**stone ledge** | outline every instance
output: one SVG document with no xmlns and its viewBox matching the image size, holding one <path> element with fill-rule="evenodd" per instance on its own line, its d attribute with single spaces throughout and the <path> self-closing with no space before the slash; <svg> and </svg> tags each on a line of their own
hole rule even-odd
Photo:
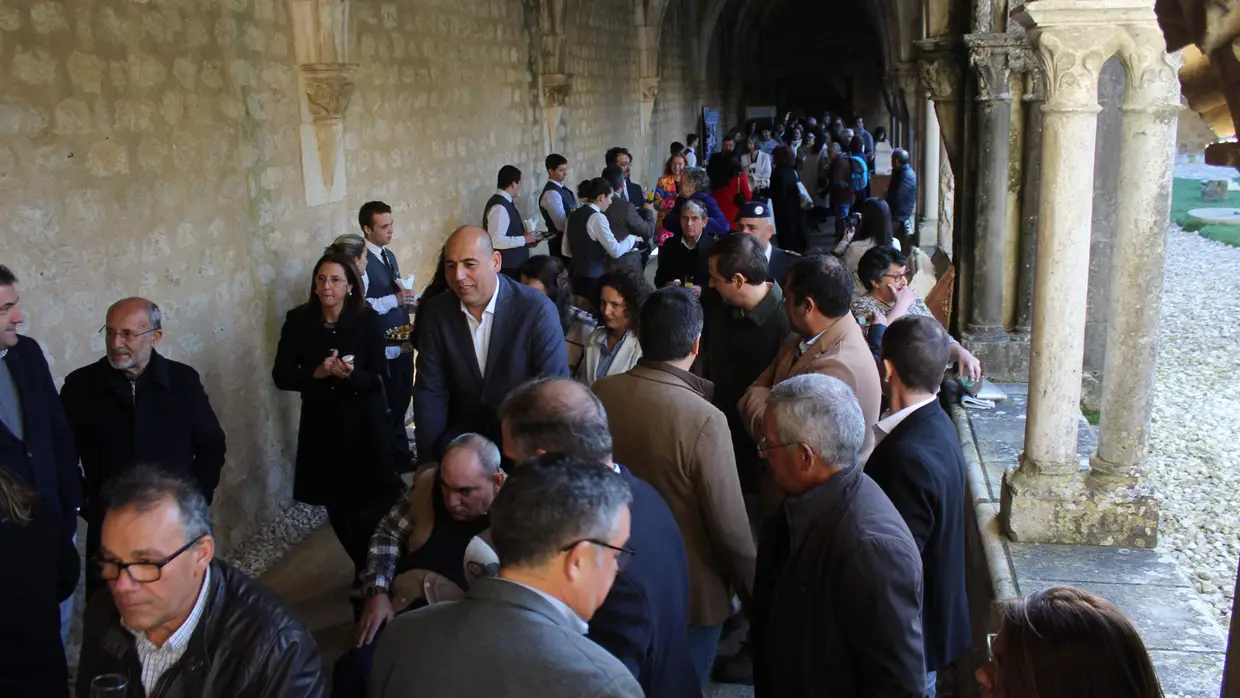
<svg viewBox="0 0 1240 698">
<path fill-rule="evenodd" d="M 1002 332 L 975 334 L 965 332 L 961 339 L 961 344 L 976 356 L 980 362 L 987 377 L 993 382 L 1024 382 L 1028 380 L 1029 366 L 1029 336 L 1025 334 Z"/>
</svg>

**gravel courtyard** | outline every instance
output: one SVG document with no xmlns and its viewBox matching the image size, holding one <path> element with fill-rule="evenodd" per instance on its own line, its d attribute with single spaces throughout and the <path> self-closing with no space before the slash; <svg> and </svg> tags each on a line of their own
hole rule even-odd
<svg viewBox="0 0 1240 698">
<path fill-rule="evenodd" d="M 1168 233 L 1164 290 L 1159 337 L 1160 347 L 1152 428 L 1149 479 L 1162 503 L 1161 547 L 1173 552 L 1226 628 L 1229 617 L 1240 544 L 1237 534 L 1240 521 L 1240 453 L 1233 438 L 1240 432 L 1240 353 L 1235 346 L 1240 338 L 1240 277 L 1233 272 L 1240 267 L 1240 250 L 1173 227 Z"/>
</svg>

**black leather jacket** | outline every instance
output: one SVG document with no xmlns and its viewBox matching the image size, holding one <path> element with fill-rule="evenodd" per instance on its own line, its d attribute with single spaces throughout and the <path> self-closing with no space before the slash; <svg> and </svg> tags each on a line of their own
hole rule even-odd
<svg viewBox="0 0 1240 698">
<path fill-rule="evenodd" d="M 320 653 L 308 630 L 274 594 L 222 561 L 212 561 L 207 604 L 181 659 L 168 670 L 149 694 L 142 690 L 141 669 L 133 635 L 121 625 L 120 616 L 108 592 L 95 594 L 86 611 L 81 658 L 77 674 L 77 697 L 89 698 L 91 680 L 100 674 L 119 673 L 129 677 L 129 697 L 149 698 L 326 698 L 327 690 Z"/>
</svg>

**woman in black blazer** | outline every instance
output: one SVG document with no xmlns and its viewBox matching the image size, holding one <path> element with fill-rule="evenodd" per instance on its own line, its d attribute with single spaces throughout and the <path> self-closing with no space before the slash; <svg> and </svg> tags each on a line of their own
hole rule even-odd
<svg viewBox="0 0 1240 698">
<path fill-rule="evenodd" d="M 35 696 L 50 698 L 68 698 L 68 671 L 60 634 L 59 603 L 72 594 L 78 581 L 80 564 L 76 549 L 64 531 L 62 521 L 51 505 L 4 468 L 0 468 L 0 560 L 4 561 L 0 566 L 0 696 Z"/>
<path fill-rule="evenodd" d="M 345 254 L 328 253 L 315 265 L 309 302 L 288 312 L 281 334 L 272 375 L 278 389 L 299 392 L 302 404 L 293 495 L 300 502 L 325 506 L 333 529 L 360 574 L 365 564 L 369 539 L 379 520 L 403 490 L 394 468 L 386 418 L 384 337 L 378 317 L 365 303 L 362 283 L 355 265 Z"/>
</svg>

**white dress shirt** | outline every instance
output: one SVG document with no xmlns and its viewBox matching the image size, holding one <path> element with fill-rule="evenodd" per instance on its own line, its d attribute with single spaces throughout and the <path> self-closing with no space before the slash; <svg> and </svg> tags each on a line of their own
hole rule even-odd
<svg viewBox="0 0 1240 698">
<path fill-rule="evenodd" d="M 548 215 L 556 229 L 548 232 L 554 232 L 562 233 L 566 232 L 567 212 L 565 211 L 563 198 L 560 193 L 553 189 L 544 192 L 540 200 L 540 208 Z M 550 181 L 554 186 L 563 189 L 564 185 L 558 182 Z"/>
<path fill-rule="evenodd" d="M 366 298 L 365 300 L 377 314 L 384 315 L 401 305 L 395 293 L 377 298 Z M 366 240 L 366 247 L 371 252 L 382 262 L 386 264 L 384 253 L 385 249 Z M 401 351 L 400 346 L 394 345 L 384 346 L 385 358 L 391 360 L 399 357 Z M 368 272 L 362 274 L 363 288 L 362 292 L 364 296 L 368 292 L 369 282 Z"/>
<path fill-rule="evenodd" d="M 603 215 L 591 215 L 586 225 L 588 236 L 600 244 L 611 258 L 617 259 L 632 250 L 636 244 L 638 239 L 636 235 L 631 235 L 623 241 L 617 241 L 611 229 L 607 216 Z M 597 205 L 591 203 L 587 205 L 599 213 L 603 214 Z"/>
<path fill-rule="evenodd" d="M 697 156 L 693 148 L 686 148 L 683 154 L 686 160 L 686 167 L 697 167 Z"/>
<path fill-rule="evenodd" d="M 493 249 L 500 250 L 513 249 L 526 246 L 526 240 L 522 237 L 511 237 L 507 235 L 510 222 L 507 208 L 497 204 L 489 210 L 486 220 L 486 228 L 492 240 Z M 496 189 L 496 193 L 511 203 L 513 198 L 505 191 Z"/>
<path fill-rule="evenodd" d="M 145 631 L 125 628 L 133 635 L 141 669 L 141 678 L 145 693 L 151 695 L 163 674 L 179 661 L 185 653 L 190 639 L 203 614 L 209 589 L 211 571 L 209 565 L 206 569 L 196 602 L 190 614 L 182 625 L 162 645 L 158 647 L 147 638 Z"/>
<path fill-rule="evenodd" d="M 924 406 L 931 403 L 937 399 L 937 395 L 932 395 L 918 402 L 912 404 L 894 413 L 889 413 L 874 425 L 873 429 L 876 439 L 876 444 L 880 442 L 900 425 L 899 424 L 914 412 Z"/>
<path fill-rule="evenodd" d="M 827 330 L 823 330 L 819 334 L 808 340 L 803 341 L 798 345 L 797 354 L 798 359 L 808 352 L 817 341 L 825 334 Z"/>
<path fill-rule="evenodd" d="M 502 287 L 502 281 L 498 281 L 495 292 L 483 312 L 481 320 L 476 319 L 462 301 L 460 308 L 466 319 L 481 374 L 485 377 L 488 356 L 495 311 L 499 294 Z"/>
</svg>

